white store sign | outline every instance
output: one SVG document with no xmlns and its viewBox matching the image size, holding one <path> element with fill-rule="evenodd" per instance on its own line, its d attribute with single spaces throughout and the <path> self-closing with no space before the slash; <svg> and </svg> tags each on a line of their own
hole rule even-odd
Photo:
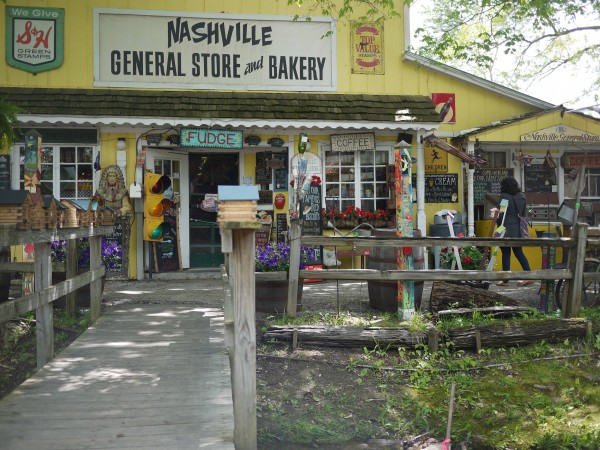
<svg viewBox="0 0 600 450">
<path fill-rule="evenodd" d="M 110 9 L 94 9 L 94 64 L 95 86 L 206 89 L 317 91 L 333 91 L 337 90 L 335 22 L 332 18 L 314 18 L 310 21 L 294 21 L 292 17 L 219 14 L 198 14 L 183 12 Z M 327 32 L 333 32 L 330 37 L 323 37 Z"/>
</svg>

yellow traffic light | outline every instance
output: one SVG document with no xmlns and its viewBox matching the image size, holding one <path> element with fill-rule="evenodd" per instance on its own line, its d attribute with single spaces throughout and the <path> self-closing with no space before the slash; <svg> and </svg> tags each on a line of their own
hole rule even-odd
<svg viewBox="0 0 600 450">
<path fill-rule="evenodd" d="M 144 234 L 143 239 L 147 241 L 162 241 L 164 235 L 170 228 L 164 219 L 164 214 L 172 207 L 173 203 L 170 199 L 165 198 L 167 194 L 172 192 L 171 186 L 173 181 L 168 176 L 151 173 L 146 173 L 144 177 L 144 190 L 145 194 L 144 203 Z"/>
</svg>

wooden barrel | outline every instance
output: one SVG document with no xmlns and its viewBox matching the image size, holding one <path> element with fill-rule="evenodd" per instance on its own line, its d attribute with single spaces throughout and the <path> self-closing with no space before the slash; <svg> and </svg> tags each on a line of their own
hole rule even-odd
<svg viewBox="0 0 600 450">
<path fill-rule="evenodd" d="M 255 308 L 256 312 L 283 314 L 287 308 L 288 286 L 288 280 L 266 281 L 255 280 Z M 301 305 L 304 280 L 300 279 L 298 283 L 297 306 L 297 312 L 301 311 L 302 305 Z"/>
<path fill-rule="evenodd" d="M 398 296 L 397 282 L 386 282 L 374 280 L 369 280 L 368 284 L 369 300 L 370 308 L 381 311 L 390 312 L 398 312 Z M 396 248 L 392 247 L 374 247 L 367 257 L 366 266 L 367 269 L 383 270 L 397 270 L 396 252 Z M 415 270 L 425 270 L 425 265 L 424 252 L 423 247 L 413 247 L 413 257 Z M 414 281 L 414 294 L 415 310 L 420 309 L 424 283 L 423 281 Z M 374 236 L 387 237 L 396 236 L 396 229 L 377 229 L 371 234 Z M 421 230 L 413 230 L 413 237 L 421 237 Z"/>
</svg>

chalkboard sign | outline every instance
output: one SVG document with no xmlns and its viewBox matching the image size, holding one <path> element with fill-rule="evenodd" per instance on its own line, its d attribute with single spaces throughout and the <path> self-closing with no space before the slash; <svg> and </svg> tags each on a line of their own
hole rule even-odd
<svg viewBox="0 0 600 450">
<path fill-rule="evenodd" d="M 119 275 L 127 277 L 128 273 L 128 261 L 129 247 L 130 225 L 130 216 L 124 216 L 116 218 L 114 225 L 113 232 L 102 237 L 103 242 L 106 244 L 114 244 L 120 247 L 121 252 L 121 256 L 120 260 L 111 262 L 112 263 L 106 266 L 107 278 L 115 278 Z"/>
<path fill-rule="evenodd" d="M 272 152 L 260 152 L 256 154 L 256 184 L 270 184 L 272 180 L 272 170 L 268 166 L 268 161 L 272 156 Z"/>
<path fill-rule="evenodd" d="M 181 270 L 179 251 L 179 246 L 177 230 L 177 220 L 175 214 L 164 214 L 164 221 L 170 225 L 169 229 L 163 236 L 163 242 L 154 242 L 155 272 L 169 272 Z"/>
<path fill-rule="evenodd" d="M 311 185 L 308 191 L 303 198 L 300 210 L 301 225 L 302 235 L 307 236 L 322 236 L 321 199 L 321 185 Z M 315 260 L 312 264 L 322 264 L 322 249 L 319 247 L 315 249 Z"/>
<path fill-rule="evenodd" d="M 534 162 L 540 161 L 538 163 L 532 163 L 531 165 L 524 167 L 524 192 L 552 192 L 552 184 L 546 184 L 546 170 L 543 164 L 544 160 L 543 158 L 534 160 Z"/>
<path fill-rule="evenodd" d="M 504 178 L 513 176 L 513 168 L 481 168 L 474 171 L 473 185 L 474 195 L 474 203 L 485 203 L 485 193 L 500 194 L 500 186 L 501 182 Z"/>
<path fill-rule="evenodd" d="M 276 238 L 277 242 L 285 242 L 285 237 L 284 233 L 286 233 L 288 229 L 287 218 L 287 214 L 283 214 L 279 213 L 281 214 L 276 214 Z"/>
<path fill-rule="evenodd" d="M 0 155 L 0 189 L 11 189 L 11 182 L 10 159 L 10 155 L 2 154 L 4 155 Z"/>
<path fill-rule="evenodd" d="M 425 174 L 425 192 L 424 194 L 426 203 L 443 203 L 458 202 L 458 174 Z M 412 179 L 413 186 L 416 186 L 417 182 L 417 176 L 413 174 Z"/>
<path fill-rule="evenodd" d="M 255 246 L 265 246 L 270 241 L 271 227 L 271 223 L 270 222 L 266 223 L 261 223 L 261 228 L 255 231 Z"/>
</svg>

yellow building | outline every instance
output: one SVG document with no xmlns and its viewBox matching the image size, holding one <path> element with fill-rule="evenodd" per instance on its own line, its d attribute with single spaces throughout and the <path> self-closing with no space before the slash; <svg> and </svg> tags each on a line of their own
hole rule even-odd
<svg viewBox="0 0 600 450">
<path fill-rule="evenodd" d="M 214 205 L 218 185 L 259 185 L 261 210 L 272 217 L 272 239 L 283 239 L 289 205 L 289 175 L 299 143 L 306 136 L 308 151 L 318 156 L 310 171 L 321 178 L 321 205 L 331 211 L 354 207 L 369 211 L 382 209 L 396 215 L 389 180 L 399 135 L 408 136 L 412 149 L 415 200 L 413 226 L 427 236 L 436 211 L 452 208 L 461 214 L 467 234 L 474 234 L 476 221 L 487 219 L 482 189 L 495 188 L 494 182 L 476 172 L 467 155 L 483 152 L 488 168 L 510 169 L 528 192 L 541 191 L 521 162 L 531 154 L 534 168 L 548 151 L 558 164 L 555 195 L 548 195 L 547 210 L 558 208 L 567 196 L 562 186 L 566 179 L 563 160 L 572 153 L 586 158 L 599 146 L 600 125 L 594 120 L 446 66 L 433 63 L 405 51 L 408 22 L 404 16 L 386 22 L 362 24 L 315 16 L 309 21 L 293 19 L 299 10 L 282 2 L 211 0 L 189 2 L 184 0 L 135 2 L 128 0 L 47 0 L 42 7 L 34 0 L 7 0 L 4 7 L 7 32 L 2 34 L 5 65 L 0 70 L 0 97 L 22 108 L 18 116 L 21 131 L 35 129 L 42 135 L 41 190 L 58 198 L 86 202 L 99 187 L 101 169 L 115 164 L 122 170 L 133 208 L 123 225 L 128 238 L 128 264 L 120 275 L 140 279 L 149 271 L 216 267 L 222 259 Z M 145 241 L 143 184 L 146 171 L 170 177 L 174 194 L 176 245 L 168 247 Z M 11 164 L 10 188 L 23 188 L 23 142 L 17 142 L 8 152 Z M 461 150 L 458 158 L 439 137 Z M 596 197 L 595 187 L 589 186 L 584 197 Z"/>
</svg>

